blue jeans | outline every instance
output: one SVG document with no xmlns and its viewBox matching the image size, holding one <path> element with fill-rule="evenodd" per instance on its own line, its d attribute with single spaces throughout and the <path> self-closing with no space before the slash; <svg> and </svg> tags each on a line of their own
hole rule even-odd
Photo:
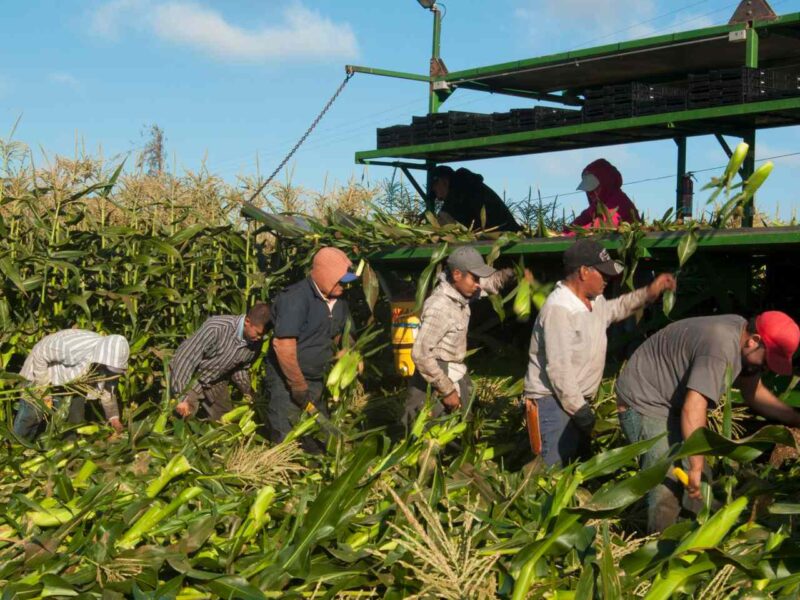
<svg viewBox="0 0 800 600">
<path fill-rule="evenodd" d="M 547 466 L 566 464 L 588 454 L 590 447 L 590 438 L 578 428 L 556 399 L 552 396 L 547 396 L 537 400 L 540 430 L 542 442 L 542 459 Z"/>
<path fill-rule="evenodd" d="M 659 418 L 642 415 L 633 409 L 628 408 L 618 414 L 622 431 L 630 444 L 654 438 L 666 432 L 665 436 L 640 457 L 641 468 L 645 470 L 667 454 L 671 446 L 682 441 L 682 436 L 679 414 Z M 670 468 L 666 480 L 648 492 L 647 503 L 648 533 L 660 532 L 676 522 L 681 509 L 683 493 L 683 489 Z"/>
<path fill-rule="evenodd" d="M 37 436 L 45 421 L 45 414 L 35 405 L 29 401 L 20 400 L 18 404 L 18 411 L 15 417 L 13 425 L 13 431 L 18 437 L 29 440 L 33 439 Z M 53 409 L 57 409 L 63 401 L 69 402 L 68 422 L 71 424 L 77 424 L 85 421 L 85 399 L 81 396 L 75 396 L 71 398 L 54 398 L 53 403 Z"/>
</svg>

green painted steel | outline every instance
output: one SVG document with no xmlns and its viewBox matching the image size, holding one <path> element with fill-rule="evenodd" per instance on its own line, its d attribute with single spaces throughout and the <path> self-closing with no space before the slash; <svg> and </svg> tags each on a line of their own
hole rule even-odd
<svg viewBox="0 0 800 600">
<path fill-rule="evenodd" d="M 517 143 L 538 140 L 544 140 L 590 133 L 610 132 L 623 129 L 660 125 L 669 127 L 671 123 L 711 120 L 727 117 L 746 115 L 786 110 L 800 110 L 800 98 L 785 99 L 691 110 L 598 122 L 484 137 L 367 151 L 356 152 L 356 162 L 361 163 L 366 160 L 392 157 L 399 158 L 424 158 L 429 154 L 441 152 Z M 538 152 L 552 151 L 552 148 L 538 150 Z M 699 131 L 696 135 L 704 135 L 706 131 Z M 530 153 L 537 153 L 533 148 Z M 797 117 L 800 124 L 800 113 Z"/>
<path fill-rule="evenodd" d="M 770 247 L 800 249 L 800 227 L 776 227 L 774 228 L 699 230 L 698 249 L 745 249 L 758 247 L 762 251 Z M 527 239 L 511 243 L 502 248 L 502 255 L 539 254 L 544 255 L 563 252 L 574 242 L 574 238 L 560 237 L 544 239 Z M 384 251 L 371 254 L 370 259 L 378 262 L 389 261 L 429 260 L 436 246 L 418 246 L 388 248 Z M 654 232 L 646 235 L 642 245 L 651 250 L 674 250 L 687 232 Z M 616 234 L 609 234 L 604 238 L 599 240 L 609 249 L 613 250 L 618 248 L 622 238 Z M 484 254 L 490 253 L 494 241 L 481 241 L 470 244 Z"/>
<path fill-rule="evenodd" d="M 434 5 L 432 10 L 434 22 L 433 23 L 432 46 L 432 63 L 440 58 L 441 19 L 441 14 L 438 8 Z M 429 92 L 429 113 L 437 113 L 442 102 L 441 98 L 433 89 L 432 83 Z"/>
<path fill-rule="evenodd" d="M 427 75 L 423 75 L 411 73 L 382 69 L 352 65 L 347 65 L 345 69 L 349 72 L 367 74 L 381 76 L 404 79 L 425 82 L 429 82 L 431 78 Z"/>
<path fill-rule="evenodd" d="M 450 82 L 478 77 L 504 74 L 535 67 L 573 61 L 578 59 L 583 60 L 621 52 L 664 46 L 718 36 L 745 29 L 745 24 L 732 24 L 687 31 L 583 49 L 480 67 L 451 72 L 446 78 Z M 772 21 L 757 21 L 754 25 L 757 29 L 764 30 L 800 23 L 800 12 L 783 15 Z"/>
</svg>

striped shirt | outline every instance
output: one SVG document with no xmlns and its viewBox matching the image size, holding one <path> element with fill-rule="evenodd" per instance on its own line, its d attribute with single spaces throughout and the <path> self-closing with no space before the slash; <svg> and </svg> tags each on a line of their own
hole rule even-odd
<svg viewBox="0 0 800 600">
<path fill-rule="evenodd" d="M 211 317 L 191 336 L 182 343 L 175 353 L 170 366 L 171 376 L 170 390 L 175 396 L 192 390 L 200 393 L 203 388 L 225 379 L 230 379 L 244 395 L 252 395 L 252 390 L 248 370 L 261 351 L 262 341 L 248 343 L 243 336 L 244 315 L 225 315 Z"/>
<path fill-rule="evenodd" d="M 61 330 L 45 337 L 36 344 L 24 362 L 20 375 L 37 386 L 61 386 L 80 379 L 89 373 L 93 365 L 101 365 L 118 372 L 126 371 L 130 351 L 127 340 L 121 335 L 110 335 L 106 336 L 89 331 L 76 329 Z M 97 385 L 102 406 L 108 419 L 119 416 L 117 404 L 113 394 L 113 385 L 106 386 L 104 381 L 99 381 Z"/>
<path fill-rule="evenodd" d="M 124 371 L 127 367 L 129 352 L 128 342 L 123 336 L 115 335 L 106 336 L 89 331 L 69 328 L 47 336 L 34 345 L 20 372 L 21 376 L 37 385 L 60 386 L 79 379 L 89 372 L 93 364 L 103 365 L 119 371 Z"/>
</svg>

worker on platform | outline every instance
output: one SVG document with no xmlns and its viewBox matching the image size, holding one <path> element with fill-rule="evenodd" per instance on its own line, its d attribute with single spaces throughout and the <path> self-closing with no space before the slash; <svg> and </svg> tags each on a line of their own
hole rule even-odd
<svg viewBox="0 0 800 600">
<path fill-rule="evenodd" d="M 249 370 L 255 360 L 261 353 L 263 337 L 270 321 L 270 309 L 265 303 L 256 303 L 245 314 L 213 316 L 207 319 L 199 329 L 180 344 L 170 364 L 170 386 L 173 396 L 181 399 L 175 411 L 184 418 L 195 415 L 201 407 L 210 420 L 216 421 L 232 408 L 229 383 L 233 382 L 247 401 L 252 403 L 254 397 Z"/>
<path fill-rule="evenodd" d="M 23 365 L 20 375 L 29 382 L 28 389 L 33 398 L 20 401 L 20 406 L 13 425 L 14 432 L 19 438 L 33 439 L 39 431 L 45 419 L 45 411 L 37 405 L 36 398 L 48 408 L 57 408 L 61 402 L 69 402 L 68 422 L 75 425 L 85 420 L 85 399 L 99 400 L 108 423 L 118 433 L 124 429 L 115 395 L 116 385 L 120 375 L 127 370 L 130 351 L 127 339 L 120 335 L 104 335 L 80 329 L 67 329 L 48 335 L 35 344 Z"/>
<path fill-rule="evenodd" d="M 623 182 L 621 173 L 610 163 L 606 160 L 601 158 L 592 162 L 583 170 L 581 181 L 577 190 L 586 192 L 589 205 L 572 223 L 570 227 L 596 228 L 605 226 L 616 227 L 622 222 L 632 222 L 640 220 L 637 209 L 629 198 L 621 189 Z M 601 203 L 605 209 L 598 208 Z"/>
<path fill-rule="evenodd" d="M 357 276 L 352 270 L 352 262 L 343 251 L 333 247 L 323 247 L 313 257 L 311 272 L 308 277 L 286 288 L 277 295 L 272 305 L 272 314 L 274 326 L 273 340 L 268 352 L 265 383 L 269 398 L 267 404 L 257 404 L 257 412 L 266 429 L 270 441 L 278 443 L 284 440 L 304 411 L 311 412 L 319 411 L 324 416 L 328 415 L 327 407 L 322 398 L 324 373 L 334 356 L 334 348 L 343 333 L 350 314 L 347 301 L 343 298 L 344 286 L 357 280 Z M 304 440 L 306 448 L 311 451 L 321 451 L 320 447 L 309 440 Z"/>
<path fill-rule="evenodd" d="M 439 415 L 443 410 L 449 412 L 466 408 L 470 400 L 472 385 L 464 362 L 467 350 L 467 331 L 471 314 L 470 303 L 488 293 L 499 293 L 505 285 L 513 279 L 513 269 L 497 270 L 487 264 L 477 250 L 468 246 L 461 246 L 453 251 L 447 260 L 447 268 L 439 277 L 438 284 L 423 306 L 419 331 L 413 345 L 412 356 L 416 370 L 410 382 L 402 422 L 408 429 L 427 401 L 429 384 L 436 399 L 433 408 L 433 416 Z M 526 277 L 533 278 L 530 273 L 526 271 Z"/>
<path fill-rule="evenodd" d="M 558 282 L 537 316 L 531 336 L 528 367 L 524 382 L 524 389 L 528 426 L 532 449 L 540 454 L 546 466 L 565 464 L 588 453 L 595 417 L 591 403 L 597 393 L 604 372 L 607 344 L 606 331 L 611 324 L 627 318 L 647 303 L 656 301 L 665 291 L 676 289 L 676 280 L 672 274 L 661 274 L 649 285 L 613 299 L 605 299 L 603 292 L 609 281 L 623 274 L 623 265 L 612 259 L 601 243 L 583 237 L 568 248 L 563 257 L 565 278 Z"/>
<path fill-rule="evenodd" d="M 669 325 L 647 339 L 634 353 L 617 379 L 616 388 L 618 413 L 622 431 L 631 443 L 661 437 L 641 458 L 642 468 L 647 469 L 669 452 L 670 446 L 688 438 L 695 430 L 706 427 L 708 411 L 714 408 L 725 391 L 728 369 L 734 386 L 739 389 L 745 402 L 758 414 L 793 427 L 800 427 L 800 414 L 777 398 L 761 381 L 761 373 L 766 369 L 787 377 L 792 374 L 792 358 L 800 342 L 800 329 L 790 316 L 778 311 L 767 311 L 750 320 L 737 315 L 721 315 L 683 319 Z M 648 530 L 653 533 L 662 531 L 675 522 L 680 512 L 683 490 L 670 468 L 664 481 L 648 493 Z M 688 497 L 695 500 L 702 499 L 700 488 L 705 457 L 697 455 L 688 458 Z"/>
<path fill-rule="evenodd" d="M 438 166 L 433 172 L 433 191 L 436 199 L 443 203 L 437 215 L 441 224 L 457 222 L 474 229 L 496 229 L 502 231 L 517 231 L 521 229 L 509 209 L 498 195 L 483 182 L 483 177 L 464 168 L 455 171 L 449 166 Z M 485 225 L 482 220 L 482 212 L 485 212 Z"/>
</svg>

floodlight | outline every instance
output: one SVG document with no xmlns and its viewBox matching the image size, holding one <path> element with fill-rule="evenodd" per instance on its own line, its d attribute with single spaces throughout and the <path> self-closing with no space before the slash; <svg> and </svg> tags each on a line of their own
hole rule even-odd
<svg viewBox="0 0 800 600">
<path fill-rule="evenodd" d="M 417 0 L 420 5 L 424 8 L 429 10 L 433 8 L 435 4 L 435 0 Z"/>
</svg>

